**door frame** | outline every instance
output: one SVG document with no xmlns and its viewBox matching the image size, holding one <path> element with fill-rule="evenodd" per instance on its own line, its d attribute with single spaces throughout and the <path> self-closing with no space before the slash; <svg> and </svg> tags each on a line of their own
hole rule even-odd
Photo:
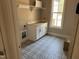
<svg viewBox="0 0 79 59">
<path fill-rule="evenodd" d="M 3 39 L 5 46 L 7 57 L 7 59 L 20 59 L 20 53 L 21 55 L 20 50 L 19 46 L 20 48 L 21 44 L 20 46 L 20 38 L 21 40 L 20 35 L 20 31 L 18 27 L 19 27 L 18 23 L 19 25 L 17 15 L 17 9 L 16 11 L 17 8 L 16 7 L 17 3 L 16 5 L 16 0 L 0 0 L 1 9 L 0 10 L 0 22 L 1 30 L 3 38 Z"/>
<path fill-rule="evenodd" d="M 16 8 L 13 6 L 17 5 L 13 3 L 17 1 L 13 0 L 0 0 L 0 25 L 2 34 L 5 47 L 7 59 L 20 59 L 20 53 L 21 55 L 20 51 L 21 53 L 20 48 L 20 36 L 19 29 L 16 27 L 19 27 L 18 22 L 16 20 L 18 19 L 16 15 L 15 10 Z"/>
<path fill-rule="evenodd" d="M 8 55 L 9 56 L 8 50 L 9 51 L 8 49 L 7 38 L 5 34 L 5 32 L 3 22 L 3 17 L 1 16 L 3 16 L 1 8 L 1 3 L 0 5 L 0 30 L 2 37 L 4 44 L 6 51 L 5 50 L 6 55 L 6 59 L 9 59 Z"/>
</svg>

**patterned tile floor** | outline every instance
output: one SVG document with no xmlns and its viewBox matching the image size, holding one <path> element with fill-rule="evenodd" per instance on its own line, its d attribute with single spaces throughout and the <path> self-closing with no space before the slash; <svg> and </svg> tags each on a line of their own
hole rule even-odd
<svg viewBox="0 0 79 59">
<path fill-rule="evenodd" d="M 50 36 L 46 36 L 42 38 L 34 43 L 31 44 L 26 47 L 22 48 L 22 56 L 23 58 L 21 59 L 66 59 L 66 57 L 63 51 L 64 40 L 56 37 Z"/>
</svg>

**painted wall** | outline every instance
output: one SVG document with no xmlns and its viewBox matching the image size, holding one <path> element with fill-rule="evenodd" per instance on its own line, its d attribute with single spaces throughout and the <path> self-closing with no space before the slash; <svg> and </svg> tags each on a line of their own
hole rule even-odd
<svg viewBox="0 0 79 59">
<path fill-rule="evenodd" d="M 34 23 L 41 21 L 40 20 L 40 16 L 41 18 L 40 13 L 40 9 L 36 8 L 32 8 L 34 9 L 32 10 L 25 8 L 17 8 L 18 17 L 19 21 L 21 27 L 23 27 L 23 25 Z"/>
<path fill-rule="evenodd" d="M 63 35 L 72 36 L 74 29 L 75 26 L 76 28 L 77 19 L 75 19 L 76 13 L 75 15 L 76 3 L 77 3 L 76 0 L 65 0 L 65 4 L 64 13 L 63 25 L 62 29 L 53 28 L 49 26 L 49 32 L 54 33 L 60 34 Z M 50 19 L 49 17 L 48 21 Z M 49 6 L 50 6 L 50 5 L 49 4 Z"/>
<path fill-rule="evenodd" d="M 77 23 L 78 21 L 78 15 L 74 12 L 76 12 L 76 6 L 78 2 L 78 0 L 65 0 L 65 4 L 64 13 L 63 26 L 63 28 L 61 29 L 51 28 L 49 25 L 48 32 L 51 33 L 55 33 L 60 35 L 69 36 L 70 38 L 69 37 L 70 41 L 70 45 L 68 55 L 68 59 L 72 58 L 71 57 L 73 45 L 75 35 Z M 51 11 L 50 13 L 51 7 L 51 0 L 49 0 L 48 4 L 47 2 L 48 6 L 46 11 L 48 12 L 44 15 L 48 18 L 45 19 L 48 20 L 50 25 L 50 20 L 51 14 L 50 16 Z"/>
</svg>

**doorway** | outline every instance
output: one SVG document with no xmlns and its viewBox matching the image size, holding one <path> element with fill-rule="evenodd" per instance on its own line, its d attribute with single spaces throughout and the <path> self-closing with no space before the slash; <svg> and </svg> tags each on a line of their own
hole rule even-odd
<svg viewBox="0 0 79 59">
<path fill-rule="evenodd" d="M 19 27 L 20 30 L 22 30 L 21 28 L 26 29 L 27 26 L 25 22 L 26 22 L 26 15 L 29 21 L 30 20 L 30 22 L 32 23 L 32 22 L 35 23 L 35 22 L 38 22 L 34 20 L 34 22 L 28 18 L 29 16 L 28 15 L 30 15 L 31 18 L 31 14 L 30 14 L 30 11 L 32 11 L 32 10 L 34 6 L 31 6 L 29 7 L 29 6 L 25 6 L 25 3 L 26 1 L 25 2 L 22 2 L 22 4 L 24 4 L 24 5 L 21 5 L 19 7 L 20 8 L 20 11 L 22 11 L 23 10 L 23 12 L 19 12 L 22 13 L 22 14 L 17 14 L 22 16 L 24 17 L 20 18 L 21 21 L 18 20 L 18 22 L 20 22 L 18 23 L 21 27 Z M 19 43 L 21 44 L 21 41 L 22 41 L 22 36 L 23 36 L 23 38 L 27 37 L 27 30 L 21 31 L 21 32 L 19 32 L 20 33 L 20 38 L 21 39 Z M 15 11 L 16 11 L 16 9 L 18 10 L 17 7 L 19 6 L 16 4 L 16 2 L 13 5 L 16 4 L 15 7 L 16 8 Z M 27 9 L 28 13 L 27 12 L 25 12 Z M 31 42 L 31 43 L 34 43 L 34 42 Z M 21 48 L 20 45 L 19 48 Z M 35 13 L 35 11 L 33 13 Z M 35 17 L 34 19 L 36 19 Z M 31 55 L 33 55 L 32 53 Z M 18 2 L 21 3 L 21 2 Z M 36 15 L 33 15 L 36 16 Z M 18 18 L 18 17 L 15 17 Z M 31 10 L 29 11 L 29 10 Z M 17 13 L 19 13 L 17 12 Z M 25 14 L 23 15 L 23 14 Z M 27 14 L 29 14 L 27 15 Z M 21 24 L 23 24 L 21 25 Z M 50 41 L 52 41 L 50 40 Z M 37 41 L 37 42 L 39 42 Z M 54 58 L 56 58 L 54 57 Z M 29 2 L 29 1 L 28 1 Z M 31 9 L 32 8 L 32 9 Z M 15 13 L 15 12 L 14 12 Z M 26 14 L 27 13 L 27 14 Z M 16 15 L 17 16 L 17 15 Z M 17 23 L 17 22 L 16 23 Z M 19 23 L 20 23 L 20 24 Z M 33 29 L 33 28 L 32 28 Z M 40 30 L 41 31 L 41 30 Z M 29 42 L 29 41 L 28 41 Z M 29 50 L 29 49 L 28 49 Z M 31 50 L 30 50 L 31 51 Z M 27 53 L 27 52 L 26 52 Z"/>
</svg>

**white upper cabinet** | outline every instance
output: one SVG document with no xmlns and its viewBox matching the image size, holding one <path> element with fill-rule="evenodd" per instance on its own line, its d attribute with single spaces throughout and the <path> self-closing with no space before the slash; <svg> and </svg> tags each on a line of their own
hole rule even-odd
<svg viewBox="0 0 79 59">
<path fill-rule="evenodd" d="M 41 7 L 42 9 L 42 1 L 36 0 L 36 2 L 35 6 L 37 7 Z"/>
</svg>

